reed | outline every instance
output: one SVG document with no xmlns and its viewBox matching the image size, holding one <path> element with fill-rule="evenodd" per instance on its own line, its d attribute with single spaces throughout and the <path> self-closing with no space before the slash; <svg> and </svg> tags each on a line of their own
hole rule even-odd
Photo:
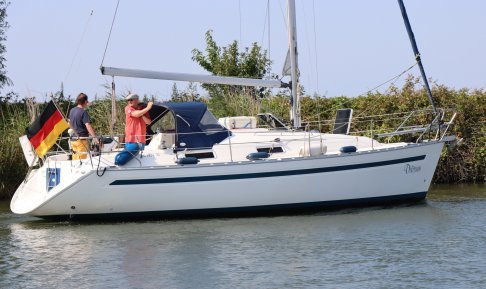
<svg viewBox="0 0 486 289">
<path fill-rule="evenodd" d="M 482 89 L 471 90 L 467 89 L 457 90 L 435 84 L 433 91 L 438 107 L 454 109 L 458 114 L 451 132 L 464 140 L 461 144 L 451 149 L 444 149 L 433 180 L 437 183 L 486 182 L 486 90 Z M 402 88 L 390 87 L 386 93 L 373 92 L 360 97 L 303 97 L 301 102 L 303 125 L 309 124 L 309 128 L 326 132 L 331 130 L 331 121 L 327 126 L 310 123 L 334 118 L 337 109 L 349 107 L 354 109 L 354 120 L 361 120 L 353 127 L 353 131 L 368 130 L 373 119 L 375 131 L 396 127 L 401 120 L 395 119 L 381 121 L 370 118 L 360 118 L 366 115 L 378 115 L 407 112 L 429 106 L 426 91 L 417 86 L 417 80 L 410 77 Z M 6 198 L 11 196 L 26 174 L 27 168 L 18 140 L 32 119 L 32 115 L 43 109 L 43 104 L 34 103 L 26 99 L 13 97 L 0 99 L 0 176 L 0 197 Z M 261 99 L 255 95 L 235 94 L 228 96 L 225 110 L 230 110 L 232 115 L 254 115 L 259 112 L 270 112 L 289 122 L 289 105 L 288 96 L 283 94 L 269 95 Z M 92 123 L 97 134 L 109 134 L 111 130 L 111 101 L 108 94 L 94 100 L 89 108 Z M 117 124 L 113 134 L 124 134 L 124 109 L 126 102 L 120 98 L 117 102 Z M 218 103 L 201 97 L 201 101 L 206 102 L 217 117 L 223 116 L 218 109 Z M 61 109 L 66 112 L 73 104 L 68 100 L 60 98 Z M 427 121 L 426 116 L 419 116 L 417 120 Z"/>
<path fill-rule="evenodd" d="M 0 178 L 0 197 L 6 197 L 11 195 L 22 180 L 27 171 L 27 164 L 24 158 L 18 139 L 23 134 L 31 119 L 29 112 L 36 109 L 36 105 L 27 99 L 23 100 L 16 98 L 5 98 L 0 100 Z"/>
</svg>

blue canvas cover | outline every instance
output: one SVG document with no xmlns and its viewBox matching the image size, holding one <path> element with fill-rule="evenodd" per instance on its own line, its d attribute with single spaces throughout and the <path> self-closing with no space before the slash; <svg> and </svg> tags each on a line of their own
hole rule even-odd
<svg viewBox="0 0 486 289">
<path fill-rule="evenodd" d="M 206 104 L 199 102 L 165 102 L 154 104 L 149 113 L 153 124 L 167 113 L 172 113 L 175 119 L 176 139 L 176 149 L 180 150 L 185 149 L 200 149 L 209 148 L 227 138 L 231 133 L 224 127 L 219 124 L 213 114 L 207 108 Z M 183 142 L 186 146 L 182 146 Z"/>
</svg>

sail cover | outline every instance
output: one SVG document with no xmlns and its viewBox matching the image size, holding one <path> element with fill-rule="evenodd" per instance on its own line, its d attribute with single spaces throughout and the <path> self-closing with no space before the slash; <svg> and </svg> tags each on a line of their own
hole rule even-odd
<svg viewBox="0 0 486 289">
<path fill-rule="evenodd" d="M 168 113 L 172 114 L 175 120 L 176 146 L 176 150 L 191 149 L 207 149 L 227 138 L 231 133 L 224 127 L 220 125 L 215 117 L 207 108 L 206 104 L 199 102 L 164 102 L 155 104 L 149 112 L 152 122 L 150 126 Z"/>
</svg>

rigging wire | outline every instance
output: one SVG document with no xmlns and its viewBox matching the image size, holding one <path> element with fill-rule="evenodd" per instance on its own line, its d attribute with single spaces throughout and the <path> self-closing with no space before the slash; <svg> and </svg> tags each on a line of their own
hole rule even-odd
<svg viewBox="0 0 486 289">
<path fill-rule="evenodd" d="M 313 0 L 313 12 L 312 10 L 313 16 L 314 44 L 315 59 L 316 79 L 316 89 L 318 96 L 320 92 L 319 87 L 319 78 L 318 59 L 317 39 L 316 26 L 316 21 L 315 10 L 316 12 L 315 5 L 315 0 Z"/>
<path fill-rule="evenodd" d="M 267 5 L 267 9 L 265 13 L 265 17 L 263 26 L 263 30 L 262 35 L 261 42 L 260 42 L 263 47 L 263 41 L 264 43 L 266 29 L 267 21 L 268 10 L 268 6 Z"/>
<path fill-rule="evenodd" d="M 263 48 L 263 45 L 265 37 L 265 33 L 267 30 L 267 25 L 268 27 L 268 32 L 267 36 L 268 40 L 268 51 L 267 49 L 268 55 L 268 59 L 271 60 L 270 43 L 270 0 L 267 0 L 267 7 L 266 9 L 264 22 L 262 36 L 261 41 L 261 45 Z"/>
<path fill-rule="evenodd" d="M 358 97 L 366 95 L 370 93 L 375 90 L 376 90 L 389 83 L 392 82 L 392 84 L 396 83 L 403 75 L 418 65 L 418 62 L 415 62 L 415 63 L 406 69 L 395 76 L 376 86 L 354 97 Z M 334 106 L 333 106 L 326 110 L 318 113 L 318 117 L 320 117 L 320 115 L 325 115 L 334 110 L 344 107 L 345 104 L 346 106 L 346 102 L 342 103 L 340 103 Z M 352 117 L 356 118 L 362 115 L 367 111 L 373 107 L 368 107 L 368 108 L 361 112 L 357 115 Z M 380 94 L 379 98 L 387 96 L 385 94 Z"/>
<path fill-rule="evenodd" d="M 371 92 L 374 90 L 375 90 L 386 84 L 391 82 L 395 83 L 397 80 L 407 72 L 409 71 L 419 63 L 417 62 L 415 62 L 415 63 L 405 70 L 400 73 L 394 77 L 386 81 L 371 89 L 370 89 L 364 93 L 358 95 L 358 96 L 362 96 Z"/>
<path fill-rule="evenodd" d="M 271 40 L 270 35 L 271 35 L 270 24 L 270 0 L 267 0 L 267 4 L 268 18 L 268 53 L 270 61 L 271 59 L 271 48 L 270 44 Z"/>
<path fill-rule="evenodd" d="M 93 15 L 94 10 L 91 10 L 90 15 L 89 15 L 84 28 L 82 35 L 75 52 L 68 70 L 64 79 L 64 81 L 66 81 L 70 75 L 73 66 L 76 58 L 79 52 L 80 48 L 81 47 L 86 34 Z"/>
<path fill-rule="evenodd" d="M 239 47 L 241 47 L 242 43 L 242 17 L 241 4 L 241 0 L 239 0 L 238 3 L 239 19 L 239 45 L 240 43 Z"/>
<path fill-rule="evenodd" d="M 278 1 L 282 17 L 284 23 L 288 33 L 289 28 L 289 25 L 287 21 L 286 12 L 285 14 L 282 6 L 282 5 L 280 1 Z"/>
<path fill-rule="evenodd" d="M 267 22 L 269 27 L 270 24 L 269 19 L 269 0 L 267 0 L 267 7 L 266 9 L 264 22 L 263 26 L 263 30 L 262 34 L 261 43 L 260 41 L 262 48 L 265 38 L 265 33 L 267 29 Z M 269 53 L 270 47 L 270 42 L 268 42 L 268 53 L 269 57 L 267 58 L 271 59 L 270 56 L 270 51 Z M 269 39 L 270 30 L 268 30 L 268 37 Z"/>
<path fill-rule="evenodd" d="M 386 81 L 371 89 L 370 89 L 366 92 L 359 95 L 357 96 L 363 96 L 370 93 L 375 90 L 376 90 L 386 84 L 390 83 L 393 85 L 399 80 L 401 76 L 402 76 L 409 71 L 419 64 L 419 63 L 417 60 L 415 63 L 408 68 L 403 71 L 394 77 Z M 357 117 L 361 116 L 372 108 L 374 107 L 369 106 L 371 107 L 368 107 L 364 110 L 360 112 L 357 116 Z M 380 98 L 381 98 L 385 96 L 385 94 L 381 94 L 377 97 Z"/>
<path fill-rule="evenodd" d="M 304 16 L 304 34 L 307 48 L 308 52 L 307 51 L 308 57 L 307 57 L 309 68 L 309 72 L 310 73 L 306 74 L 306 78 L 307 78 L 310 84 L 313 79 L 313 67 L 311 57 L 311 47 L 309 38 L 308 34 L 307 16 L 306 9 L 304 5 L 304 2 L 300 2 L 302 3 L 302 9 Z"/>
<path fill-rule="evenodd" d="M 267 30 L 267 25 L 268 27 L 267 39 L 268 41 L 268 48 L 267 52 L 268 54 L 268 58 L 271 62 L 271 40 L 270 19 L 270 0 L 267 0 L 265 16 L 262 35 L 261 41 L 261 45 L 263 48 L 263 44 L 265 39 L 265 33 Z M 258 103 L 260 104 L 259 111 L 263 109 L 268 112 L 268 111 L 272 111 L 271 110 L 265 103 L 260 100 Z M 271 71 L 267 72 L 271 75 Z"/>
<path fill-rule="evenodd" d="M 116 17 L 120 1 L 121 0 L 118 0 L 117 3 L 114 14 L 111 25 L 107 41 L 104 52 L 100 66 L 101 68 L 103 65 L 106 54 L 109 43 L 111 37 L 112 31 Z"/>
</svg>

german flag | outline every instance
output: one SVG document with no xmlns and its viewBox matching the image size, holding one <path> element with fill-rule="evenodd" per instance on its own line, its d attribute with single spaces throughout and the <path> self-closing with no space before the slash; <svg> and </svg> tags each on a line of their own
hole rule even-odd
<svg viewBox="0 0 486 289">
<path fill-rule="evenodd" d="M 34 149 L 39 157 L 43 157 L 50 148 L 55 144 L 57 139 L 61 133 L 69 127 L 68 123 L 64 119 L 52 100 L 51 100 L 45 109 L 37 119 L 33 123 L 30 127 L 26 128 L 26 134 L 28 138 Z"/>
</svg>

